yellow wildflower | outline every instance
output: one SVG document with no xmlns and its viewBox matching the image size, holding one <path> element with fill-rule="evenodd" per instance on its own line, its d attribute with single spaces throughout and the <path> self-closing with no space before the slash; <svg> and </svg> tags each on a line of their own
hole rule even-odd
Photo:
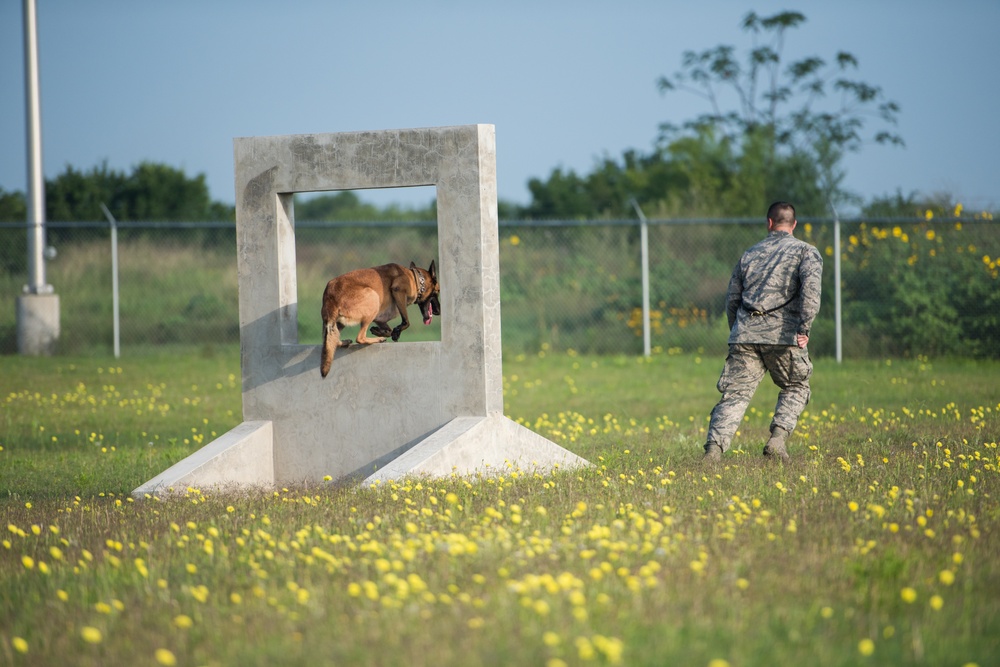
<svg viewBox="0 0 1000 667">
<path fill-rule="evenodd" d="M 155 657 L 158 664 L 168 667 L 171 667 L 177 663 L 174 653 L 167 649 L 163 648 L 160 648 L 155 651 Z"/>
<path fill-rule="evenodd" d="M 86 626 L 81 629 L 81 636 L 84 641 L 91 644 L 99 644 L 103 640 L 103 636 L 100 630 L 91 626 Z"/>
</svg>

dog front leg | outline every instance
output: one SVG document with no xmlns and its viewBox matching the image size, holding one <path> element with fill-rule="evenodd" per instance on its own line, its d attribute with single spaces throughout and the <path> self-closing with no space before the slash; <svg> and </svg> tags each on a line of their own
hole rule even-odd
<svg viewBox="0 0 1000 667">
<path fill-rule="evenodd" d="M 391 336 L 393 341 L 396 342 L 403 331 L 409 328 L 409 321 L 407 315 L 407 304 L 405 295 L 398 291 L 393 291 L 393 299 L 401 318 L 401 323 L 392 329 Z"/>
</svg>

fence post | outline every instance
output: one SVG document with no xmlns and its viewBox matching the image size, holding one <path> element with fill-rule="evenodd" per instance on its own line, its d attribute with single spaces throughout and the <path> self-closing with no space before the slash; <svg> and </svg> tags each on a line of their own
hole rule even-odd
<svg viewBox="0 0 1000 667">
<path fill-rule="evenodd" d="M 104 203 L 100 204 L 102 210 L 109 221 L 111 234 L 112 291 L 113 309 L 113 344 L 114 356 L 116 359 L 120 358 L 120 331 L 119 298 L 118 256 L 117 237 L 117 229 L 116 220 Z"/>
<path fill-rule="evenodd" d="M 645 357 L 651 357 L 651 339 L 649 295 L 649 264 L 648 241 L 648 222 L 643 212 L 633 196 L 631 202 L 639 218 L 640 224 L 641 268 L 642 298 L 643 344 L 643 353 Z"/>
<path fill-rule="evenodd" d="M 842 361 L 842 322 L 841 299 L 841 236 L 839 216 L 835 212 L 834 227 L 834 268 L 835 330 L 836 361 L 839 365 Z"/>
</svg>

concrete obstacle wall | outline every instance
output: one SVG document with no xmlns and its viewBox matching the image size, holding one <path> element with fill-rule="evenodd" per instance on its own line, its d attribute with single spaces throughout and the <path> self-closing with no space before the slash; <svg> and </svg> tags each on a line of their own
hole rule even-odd
<svg viewBox="0 0 1000 667">
<path fill-rule="evenodd" d="M 524 469 L 585 466 L 588 462 L 503 416 L 495 146 L 495 131 L 492 125 L 464 126 L 368 132 L 240 138 L 234 140 L 243 407 L 244 423 L 135 490 L 136 497 L 183 488 L 309 483 L 324 479 L 385 479 L 412 474 L 440 475 L 465 474 L 512 465 Z M 319 376 L 320 346 L 298 344 L 293 194 L 308 192 L 433 185 L 437 192 L 441 329 L 441 342 L 394 342 L 338 349 L 328 378 Z M 426 266 L 432 258 L 400 257 L 390 261 Z"/>
</svg>

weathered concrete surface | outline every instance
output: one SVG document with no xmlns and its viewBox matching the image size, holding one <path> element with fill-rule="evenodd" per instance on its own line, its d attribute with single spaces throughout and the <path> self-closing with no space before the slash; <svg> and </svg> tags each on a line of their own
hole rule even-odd
<svg viewBox="0 0 1000 667">
<path fill-rule="evenodd" d="M 568 452 L 524 428 L 511 428 L 502 414 L 502 396 L 498 241 L 494 128 L 490 125 L 348 133 L 241 138 L 234 141 L 243 405 L 243 419 L 249 422 L 269 421 L 273 429 L 273 478 L 275 483 L 315 482 L 323 478 L 366 477 L 434 434 L 447 432 L 455 418 L 482 417 L 482 425 L 456 437 L 456 449 L 487 447 L 497 450 L 488 456 L 441 456 L 462 469 L 479 461 L 537 462 L 539 468 L 569 461 Z M 328 378 L 320 378 L 320 347 L 298 345 L 293 193 L 317 191 L 435 185 L 438 205 L 438 273 L 441 286 L 441 342 L 387 343 L 338 350 Z M 432 258 L 400 257 L 393 261 L 427 265 Z M 195 474 L 186 484 L 199 486 Z"/>
</svg>

